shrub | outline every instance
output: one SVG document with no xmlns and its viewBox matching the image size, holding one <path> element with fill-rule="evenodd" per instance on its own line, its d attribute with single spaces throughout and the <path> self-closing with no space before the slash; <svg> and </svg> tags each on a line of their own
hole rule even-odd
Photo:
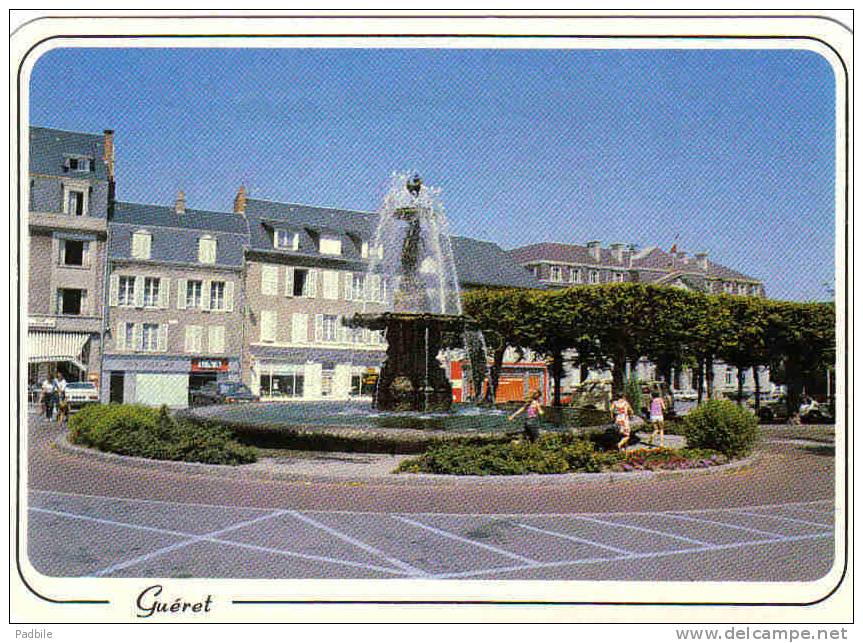
<svg viewBox="0 0 863 643">
<path fill-rule="evenodd" d="M 109 405 L 90 405 L 71 417 L 69 438 L 71 442 L 118 454 L 162 460 L 197 462 L 213 464 L 241 464 L 256 461 L 255 449 L 239 444 L 229 430 L 210 424 L 195 424 L 175 419 L 164 406 L 158 410 L 139 405 Z"/>
<path fill-rule="evenodd" d="M 694 409 L 686 416 L 683 427 L 683 432 L 689 447 L 715 450 L 729 457 L 738 457 L 750 453 L 757 442 L 759 435 L 758 421 L 755 415 L 728 400 L 710 400 Z"/>
<path fill-rule="evenodd" d="M 624 381 L 624 395 L 629 402 L 635 414 L 640 415 L 644 404 L 641 384 L 637 376 L 633 373 Z"/>
</svg>

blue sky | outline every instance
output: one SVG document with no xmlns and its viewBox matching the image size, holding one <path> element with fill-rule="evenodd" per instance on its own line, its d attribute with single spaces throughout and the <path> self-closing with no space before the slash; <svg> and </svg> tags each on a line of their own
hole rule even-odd
<svg viewBox="0 0 863 643">
<path fill-rule="evenodd" d="M 824 300 L 834 269 L 835 132 L 834 75 L 828 63 L 815 53 L 797 50 L 586 50 L 299 49 L 91 49 L 52 50 L 37 62 L 31 81 L 31 124 L 83 131 L 116 130 L 118 195 L 123 200 L 170 204 L 179 188 L 185 190 L 189 207 L 228 210 L 239 183 L 245 182 L 253 197 L 375 211 L 393 170 L 418 170 L 429 184 L 441 187 L 453 233 L 496 241 L 507 248 L 546 240 L 582 244 L 591 239 L 670 247 L 678 234 L 678 247 L 689 252 L 708 251 L 712 259 L 764 280 L 769 297 Z"/>
</svg>

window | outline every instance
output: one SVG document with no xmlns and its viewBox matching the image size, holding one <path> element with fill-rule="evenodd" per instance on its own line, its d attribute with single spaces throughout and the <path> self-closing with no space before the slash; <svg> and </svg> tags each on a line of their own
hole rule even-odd
<svg viewBox="0 0 863 643">
<path fill-rule="evenodd" d="M 135 277 L 125 276 L 120 276 L 118 282 L 118 305 L 121 306 L 130 307 L 135 305 Z"/>
<path fill-rule="evenodd" d="M 623 282 L 625 281 L 625 277 L 624 273 L 616 272 L 612 274 L 614 274 L 614 281 L 619 282 Z"/>
<path fill-rule="evenodd" d="M 186 287 L 185 300 L 186 308 L 195 309 L 201 308 L 202 291 L 203 287 L 202 281 L 198 280 L 190 280 L 186 282 Z"/>
<path fill-rule="evenodd" d="M 60 263 L 65 266 L 85 266 L 89 246 L 88 242 L 84 241 L 67 239 L 60 239 Z"/>
<path fill-rule="evenodd" d="M 360 273 L 348 273 L 346 284 L 347 284 L 345 297 L 347 300 L 360 301 L 364 300 L 364 275 Z"/>
<path fill-rule="evenodd" d="M 307 297 L 314 298 L 316 295 L 316 271 L 309 269 L 294 269 L 293 274 L 292 294 L 296 297 Z"/>
<path fill-rule="evenodd" d="M 550 266 L 550 275 L 549 280 L 555 282 L 563 282 L 562 274 L 562 270 L 561 266 Z"/>
<path fill-rule="evenodd" d="M 62 315 L 83 315 L 86 304 L 87 291 L 80 289 L 59 289 L 57 292 L 57 314 Z"/>
<path fill-rule="evenodd" d="M 339 275 L 337 271 L 327 270 L 323 272 L 323 298 L 333 300 L 338 299 L 339 292 L 338 283 L 338 279 Z"/>
<path fill-rule="evenodd" d="M 734 284 L 731 282 L 726 282 L 724 285 L 724 292 L 728 294 L 733 294 L 734 290 Z"/>
<path fill-rule="evenodd" d="M 287 374 L 262 374 L 259 379 L 260 389 L 260 393 L 261 397 L 282 398 L 294 397 L 299 398 L 303 397 L 304 385 L 304 375 L 300 373 L 291 373 Z"/>
<path fill-rule="evenodd" d="M 67 157 L 65 165 L 66 168 L 71 171 L 84 172 L 88 172 L 92 170 L 92 159 L 85 157 Z"/>
<path fill-rule="evenodd" d="M 224 353 L 225 349 L 225 326 L 209 326 L 208 331 L 208 349 L 210 353 Z"/>
<path fill-rule="evenodd" d="M 332 235 L 321 235 L 319 242 L 319 251 L 321 254 L 336 255 L 342 254 L 342 242 L 340 238 Z"/>
<path fill-rule="evenodd" d="M 367 241 L 363 241 L 361 244 L 361 257 L 364 258 L 368 258 L 369 254 L 369 245 Z"/>
<path fill-rule="evenodd" d="M 590 270 L 588 275 L 589 279 L 589 283 L 594 284 L 599 283 L 599 271 L 594 270 Z"/>
<path fill-rule="evenodd" d="M 351 387 L 350 396 L 372 396 L 374 393 L 378 375 L 376 371 L 370 370 L 363 373 L 353 373 L 351 376 Z"/>
<path fill-rule="evenodd" d="M 270 265 L 261 265 L 261 294 L 264 295 L 274 296 L 278 294 L 278 266 Z"/>
<path fill-rule="evenodd" d="M 299 246 L 299 235 L 298 233 L 286 230 L 276 229 L 274 236 L 274 246 L 281 249 L 298 250 Z"/>
<path fill-rule="evenodd" d="M 569 273 L 569 277 L 570 283 L 582 283 L 582 274 L 580 269 L 575 268 L 571 268 Z"/>
<path fill-rule="evenodd" d="M 185 352 L 190 353 L 200 353 L 202 350 L 202 343 L 203 327 L 198 325 L 188 325 L 185 330 Z"/>
<path fill-rule="evenodd" d="M 757 285 L 751 285 L 750 288 L 750 294 L 754 296 L 760 295 L 759 294 L 759 286 Z"/>
<path fill-rule="evenodd" d="M 144 280 L 143 303 L 144 307 L 157 307 L 160 302 L 160 279 L 158 278 L 147 277 Z"/>
<path fill-rule="evenodd" d="M 269 310 L 262 310 L 260 314 L 260 342 L 276 342 L 276 312 Z"/>
<path fill-rule="evenodd" d="M 725 373 L 725 384 L 729 386 L 734 384 L 735 379 L 735 375 L 733 367 L 727 367 Z"/>
<path fill-rule="evenodd" d="M 330 343 L 337 342 L 339 338 L 340 322 L 338 315 L 317 315 L 318 328 L 316 330 L 316 340 L 321 342 Z"/>
<path fill-rule="evenodd" d="M 198 262 L 206 264 L 214 264 L 216 261 L 216 257 L 217 241 L 211 237 L 203 237 L 199 239 L 198 250 Z"/>
<path fill-rule="evenodd" d="M 299 313 L 295 313 L 292 317 L 291 338 L 292 342 L 299 344 L 308 342 L 308 318 L 307 314 Z"/>
<path fill-rule="evenodd" d="M 157 351 L 159 346 L 159 324 L 143 323 L 141 329 L 141 351 Z"/>
<path fill-rule="evenodd" d="M 221 281 L 212 281 L 210 289 L 210 310 L 221 311 L 226 310 L 226 300 L 225 296 L 226 286 L 225 282 Z"/>
<path fill-rule="evenodd" d="M 66 213 L 78 216 L 82 216 L 84 213 L 84 192 L 77 190 L 70 190 L 67 192 Z"/>
<path fill-rule="evenodd" d="M 123 333 L 122 337 L 118 338 L 118 348 L 122 349 L 133 350 L 135 349 L 135 324 L 131 322 L 127 322 L 121 325 L 121 330 Z"/>
<path fill-rule="evenodd" d="M 145 231 L 142 231 L 133 233 L 132 238 L 132 246 L 131 253 L 133 258 L 146 260 L 150 259 L 151 251 L 151 234 Z"/>
</svg>

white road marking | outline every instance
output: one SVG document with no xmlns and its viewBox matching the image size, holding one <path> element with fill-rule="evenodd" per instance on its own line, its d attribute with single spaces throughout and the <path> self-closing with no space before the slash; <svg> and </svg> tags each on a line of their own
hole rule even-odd
<svg viewBox="0 0 863 643">
<path fill-rule="evenodd" d="M 810 521 L 787 517 L 775 514 L 771 515 L 764 514 L 733 509 L 728 510 L 734 513 L 754 517 L 772 519 L 811 526 L 826 528 L 832 528 L 831 524 Z"/>
<path fill-rule="evenodd" d="M 271 548 L 235 541 L 211 537 L 205 541 L 265 553 L 272 553 L 290 557 L 329 563 L 395 574 L 404 574 L 401 570 L 351 561 Z M 35 507 L 31 507 L 30 511 L 57 515 L 73 519 L 103 524 L 118 527 L 190 538 L 195 538 L 199 536 L 190 533 L 104 519 L 91 516 Z"/>
<path fill-rule="evenodd" d="M 634 553 L 630 551 L 614 547 L 564 533 L 543 529 L 524 523 L 515 523 L 518 527 L 547 535 L 588 545 L 598 548 L 604 549 L 625 555 L 630 555 Z"/>
<path fill-rule="evenodd" d="M 375 547 L 341 532 L 320 522 L 308 517 L 297 511 L 290 511 L 288 514 L 299 520 L 319 529 L 338 539 L 353 545 L 365 551 L 376 555 L 391 563 L 402 570 L 414 575 L 426 577 L 429 573 L 405 562 L 390 556 L 381 550 Z"/>
<path fill-rule="evenodd" d="M 659 558 L 670 556 L 736 549 L 749 546 L 756 546 L 778 544 L 823 538 L 833 538 L 833 533 L 819 533 L 800 536 L 790 536 L 779 539 L 769 539 L 725 544 L 665 551 L 632 554 L 627 556 L 580 559 L 507 567 L 490 568 L 481 570 L 476 570 L 438 574 L 436 578 L 444 579 L 463 578 L 488 574 L 521 571 L 534 569 L 581 565 L 588 564 Z"/>
<path fill-rule="evenodd" d="M 689 538 L 672 533 L 628 524 L 601 520 L 596 518 L 579 515 L 572 515 L 572 519 L 588 521 L 612 527 L 630 529 L 661 536 L 667 537 L 702 546 L 709 546 L 713 544 L 707 542 Z M 666 515 L 663 513 L 657 515 Z"/>
<path fill-rule="evenodd" d="M 439 535 L 445 538 L 472 545 L 498 554 L 512 559 L 521 561 L 530 564 L 536 564 L 538 561 L 497 547 L 489 544 L 469 539 L 435 527 L 397 515 L 393 515 L 392 518 Z"/>
<path fill-rule="evenodd" d="M 662 515 L 664 515 L 685 521 L 702 523 L 715 525 L 729 528 L 744 531 L 760 534 L 766 536 L 777 538 L 782 538 L 786 535 L 773 532 L 747 527 L 725 522 L 700 518 L 696 518 L 689 516 L 682 515 L 674 513 L 667 513 Z"/>
</svg>

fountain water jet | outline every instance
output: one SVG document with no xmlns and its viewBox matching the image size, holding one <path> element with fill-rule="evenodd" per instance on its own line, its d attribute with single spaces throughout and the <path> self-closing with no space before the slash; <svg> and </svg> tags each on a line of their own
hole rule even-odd
<svg viewBox="0 0 863 643">
<path fill-rule="evenodd" d="M 452 402 L 452 386 L 436 357 L 442 348 L 461 347 L 465 332 L 475 332 L 475 323 L 462 313 L 459 285 L 446 220 L 438 191 L 424 186 L 419 176 L 395 175 L 385 198 L 370 254 L 371 258 L 365 283 L 368 288 L 392 282 L 392 310 L 384 313 L 359 313 L 344 321 L 348 327 L 384 331 L 388 346 L 375 393 L 374 406 L 381 411 L 406 411 L 437 412 L 450 410 Z"/>
</svg>

